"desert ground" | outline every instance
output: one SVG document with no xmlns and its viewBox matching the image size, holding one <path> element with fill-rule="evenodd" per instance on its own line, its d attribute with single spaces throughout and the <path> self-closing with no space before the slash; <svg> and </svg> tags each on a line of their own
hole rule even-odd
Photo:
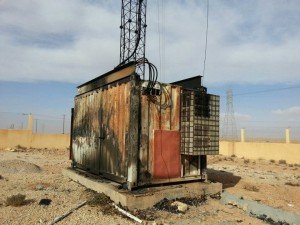
<svg viewBox="0 0 300 225">
<path fill-rule="evenodd" d="M 61 171 L 71 165 L 68 159 L 68 150 L 15 148 L 15 149 L 0 150 L 0 224 L 47 224 L 84 201 L 89 202 L 56 224 L 136 224 L 132 220 L 125 217 L 115 210 L 109 199 L 102 195 L 93 192 L 63 176 Z M 240 159 L 236 157 L 210 156 L 208 162 L 208 173 L 210 181 L 223 183 L 224 191 L 246 199 L 250 199 L 277 208 L 296 213 L 300 213 L 300 185 L 299 181 L 300 175 L 300 165 L 288 165 L 284 161 L 276 162 L 272 161 Z M 251 216 L 243 209 L 230 204 L 222 204 L 220 200 L 212 196 L 207 196 L 206 200 L 196 206 L 192 206 L 184 213 L 176 213 L 154 208 L 142 211 L 135 211 L 131 213 L 144 220 L 146 224 L 218 224 L 222 225 L 241 224 L 266 224 L 266 222 Z M 17 194 L 20 199 L 13 197 Z"/>
</svg>

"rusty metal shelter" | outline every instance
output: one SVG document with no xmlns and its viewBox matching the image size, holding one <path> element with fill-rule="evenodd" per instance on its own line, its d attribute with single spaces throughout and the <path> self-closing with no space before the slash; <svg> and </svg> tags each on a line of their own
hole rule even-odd
<svg viewBox="0 0 300 225">
<path fill-rule="evenodd" d="M 143 88 L 147 82 L 141 79 L 136 72 L 136 63 L 128 63 L 90 81 L 78 86 L 78 94 L 75 98 L 75 105 L 72 111 L 71 138 L 70 156 L 73 168 L 83 170 L 96 175 L 110 179 L 121 184 L 129 189 L 159 184 L 192 181 L 206 180 L 206 161 L 207 155 L 214 155 L 219 153 L 219 96 L 207 94 L 207 89 L 201 85 L 201 75 L 169 84 L 157 83 L 157 92 L 147 95 L 143 94 Z"/>
</svg>

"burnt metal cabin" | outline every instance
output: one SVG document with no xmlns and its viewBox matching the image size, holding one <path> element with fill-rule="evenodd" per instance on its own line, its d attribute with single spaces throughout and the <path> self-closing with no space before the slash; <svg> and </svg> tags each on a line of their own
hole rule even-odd
<svg viewBox="0 0 300 225">
<path fill-rule="evenodd" d="M 206 156 L 218 154 L 219 150 L 219 96 L 207 94 L 206 88 L 201 85 L 201 77 L 199 76 L 169 84 L 157 83 L 155 93 L 144 95 L 143 89 L 147 83 L 136 74 L 136 63 L 129 63 L 83 84 L 78 87 L 78 94 L 75 98 L 75 106 L 72 111 L 71 142 L 70 155 L 73 167 L 116 181 L 131 190 L 133 188 L 158 184 L 202 180 L 206 180 Z"/>
</svg>

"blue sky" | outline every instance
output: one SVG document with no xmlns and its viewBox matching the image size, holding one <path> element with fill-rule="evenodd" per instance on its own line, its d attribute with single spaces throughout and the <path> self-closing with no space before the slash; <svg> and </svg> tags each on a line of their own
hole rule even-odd
<svg viewBox="0 0 300 225">
<path fill-rule="evenodd" d="M 19 128 L 24 118 L 20 113 L 33 112 L 41 122 L 45 121 L 44 129 L 54 132 L 60 129 L 60 119 L 63 114 L 69 115 L 77 85 L 105 72 L 112 69 L 119 61 L 119 43 L 120 1 L 114 0 L 73 0 L 49 1 L 27 0 L 23 1 L 11 0 L 1 0 L 0 6 L 0 128 L 14 125 Z M 210 92 L 225 96 L 226 89 L 231 88 L 234 94 L 288 87 L 300 85 L 300 2 L 283 0 L 273 1 L 232 1 L 210 0 L 208 50 L 204 83 Z M 147 58 L 159 68 L 161 82 L 170 82 L 202 73 L 204 56 L 206 1 L 188 0 L 164 0 L 164 11 L 162 5 L 162 0 L 148 2 Z M 245 127 L 254 134 L 274 136 L 280 136 L 284 127 L 290 126 L 295 135 L 300 139 L 300 87 L 271 92 L 234 96 L 234 105 L 238 127 Z M 19 113 L 16 120 L 5 111 Z M 222 97 L 222 112 L 225 111 L 225 99 Z M 159 48 L 159 37 L 163 40 Z M 163 61 L 158 60 L 161 56 Z"/>
</svg>

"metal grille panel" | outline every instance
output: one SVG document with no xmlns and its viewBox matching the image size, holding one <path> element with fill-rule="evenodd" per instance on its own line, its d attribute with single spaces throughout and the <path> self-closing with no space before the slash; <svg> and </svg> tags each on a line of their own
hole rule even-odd
<svg viewBox="0 0 300 225">
<path fill-rule="evenodd" d="M 219 96 L 213 95 L 208 94 L 204 92 L 189 90 L 182 90 L 181 97 L 181 154 L 190 155 L 214 155 L 219 153 Z"/>
</svg>

